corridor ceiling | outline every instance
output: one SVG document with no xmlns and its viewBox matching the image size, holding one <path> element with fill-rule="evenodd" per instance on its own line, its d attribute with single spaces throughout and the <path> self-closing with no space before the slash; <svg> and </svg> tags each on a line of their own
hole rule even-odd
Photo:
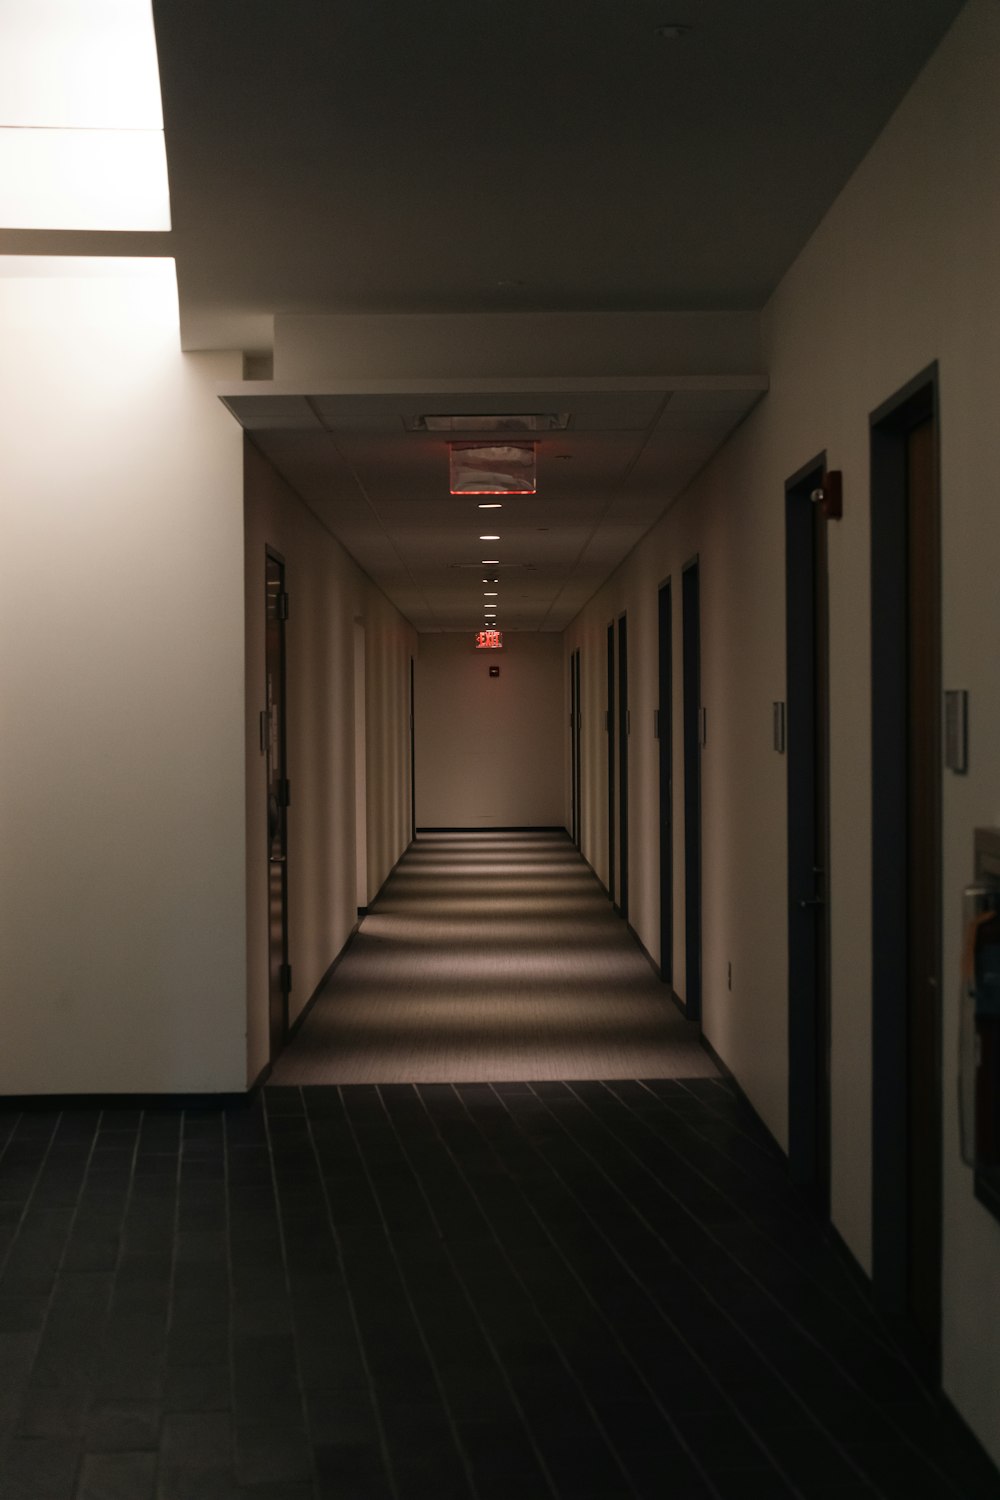
<svg viewBox="0 0 1000 1500">
<path fill-rule="evenodd" d="M 956 0 L 345 0 L 154 0 L 174 229 L 163 235 L 2 231 L 0 254 L 165 254 L 176 257 L 184 348 L 244 350 L 252 377 L 223 394 L 230 408 L 306 502 L 419 630 L 464 629 L 482 624 L 481 558 L 499 555 L 503 629 L 561 629 L 687 484 L 767 387 L 752 321 L 961 7 Z M 506 499 L 496 512 L 448 494 L 446 438 L 406 431 L 407 416 L 464 412 L 474 415 L 565 410 L 569 429 L 540 437 L 538 496 Z M 689 315 L 708 331 L 701 358 L 667 321 L 661 362 L 648 347 L 628 353 L 629 314 Z M 302 361 L 301 323 L 319 319 L 313 352 L 395 329 L 403 352 L 366 360 Z M 522 360 L 484 338 L 484 318 L 519 335 Z M 427 364 L 419 364 L 419 336 L 430 332 Z M 479 533 L 501 533 L 500 546 L 480 546 Z M 450 365 L 439 350 L 462 348 Z"/>
</svg>

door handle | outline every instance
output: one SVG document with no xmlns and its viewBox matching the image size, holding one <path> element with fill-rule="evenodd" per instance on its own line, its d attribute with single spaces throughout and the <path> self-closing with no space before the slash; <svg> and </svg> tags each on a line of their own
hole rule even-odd
<svg viewBox="0 0 1000 1500">
<path fill-rule="evenodd" d="M 820 907 L 825 905 L 825 899 L 821 897 L 815 897 L 807 899 L 801 899 L 798 904 L 803 909 L 811 907 Z"/>
<path fill-rule="evenodd" d="M 269 864 L 286 864 L 286 855 L 271 855 L 269 858 Z"/>
</svg>

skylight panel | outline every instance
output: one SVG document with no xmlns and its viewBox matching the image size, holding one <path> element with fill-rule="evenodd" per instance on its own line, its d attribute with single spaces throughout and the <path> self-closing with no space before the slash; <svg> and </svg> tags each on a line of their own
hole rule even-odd
<svg viewBox="0 0 1000 1500">
<path fill-rule="evenodd" d="M 165 230 L 170 228 L 169 198 L 156 47 L 149 0 L 0 0 L 0 225 L 9 228 L 104 230 Z"/>
</svg>

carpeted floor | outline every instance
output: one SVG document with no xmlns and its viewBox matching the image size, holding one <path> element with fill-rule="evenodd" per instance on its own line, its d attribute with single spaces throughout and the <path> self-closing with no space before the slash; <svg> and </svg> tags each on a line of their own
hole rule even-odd
<svg viewBox="0 0 1000 1500">
<path fill-rule="evenodd" d="M 586 864 L 563 833 L 420 834 L 379 896 L 327 987 L 272 1072 L 276 1085 L 710 1077 L 718 1073 L 692 1026 L 682 1018 Z"/>
</svg>

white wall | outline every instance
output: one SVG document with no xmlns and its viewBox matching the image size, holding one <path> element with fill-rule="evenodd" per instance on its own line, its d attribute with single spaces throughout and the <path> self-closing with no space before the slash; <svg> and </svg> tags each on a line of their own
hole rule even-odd
<svg viewBox="0 0 1000 1500">
<path fill-rule="evenodd" d="M 295 1019 L 346 942 L 358 917 L 355 773 L 355 630 L 363 621 L 367 808 L 367 896 L 372 898 L 409 842 L 409 665 L 416 648 L 416 634 L 259 452 L 247 441 L 245 509 L 246 625 L 246 747 L 248 1080 L 256 1078 L 268 1060 L 267 879 L 265 762 L 259 746 L 259 715 L 264 703 L 264 557 L 268 544 L 284 556 L 290 605 L 286 634 L 287 748 L 291 798 L 288 819 L 289 938 L 294 987 L 290 1000 L 290 1020 Z"/>
<path fill-rule="evenodd" d="M 756 311 L 584 312 L 453 314 L 354 314 L 278 313 L 274 320 L 274 375 L 279 380 L 301 381 L 443 379 L 449 381 L 495 377 L 547 377 L 600 372 L 605 376 L 717 375 L 721 371 L 757 375 L 760 369 L 760 322 Z"/>
<path fill-rule="evenodd" d="M 564 826 L 565 819 L 566 735 L 567 713 L 561 636 L 551 633 L 505 633 L 502 652 L 475 651 L 472 633 L 421 634 L 416 676 L 415 752 L 417 826 L 426 827 Z M 498 678 L 489 677 L 489 666 L 500 667 Z"/>
<path fill-rule="evenodd" d="M 173 287 L 124 275 L 61 275 L 54 261 L 40 279 L 0 274 L 0 501 L 7 568 L 0 600 L 0 820 L 4 834 L 0 900 L 0 1093 L 241 1090 L 245 1080 L 245 943 L 243 797 L 243 614 L 241 444 L 239 431 L 214 397 L 213 382 L 239 373 L 232 357 L 180 354 Z"/>
<path fill-rule="evenodd" d="M 770 702 L 784 698 L 784 481 L 822 450 L 844 475 L 845 515 L 829 528 L 832 755 L 832 1210 L 834 1223 L 865 1267 L 871 1256 L 871 937 L 869 413 L 935 359 L 940 369 L 944 685 L 971 690 L 971 763 L 968 777 L 944 776 L 944 1386 L 995 1458 L 1000 1459 L 1000 1329 L 983 1311 L 1000 1306 L 1000 1227 L 973 1198 L 970 1172 L 959 1161 L 955 1096 L 960 892 L 971 872 L 973 828 L 1000 822 L 1000 601 L 995 476 L 1000 470 L 1000 285 L 995 248 L 1000 244 L 1000 119 L 995 82 L 1000 68 L 1000 8 L 991 0 L 972 0 L 786 277 L 767 308 L 765 327 L 770 394 L 568 631 L 565 648 L 583 647 L 585 742 L 584 851 L 603 877 L 607 864 L 603 715 L 605 627 L 612 615 L 628 608 L 632 721 L 631 920 L 651 953 L 658 953 L 657 800 L 651 718 L 656 688 L 656 588 L 668 574 L 674 578 L 676 871 L 682 871 L 680 700 L 680 568 L 695 551 L 701 558 L 703 689 L 709 724 L 703 763 L 704 1029 L 779 1140 L 787 1131 L 785 762 L 771 747 Z M 683 993 L 683 880 L 675 880 L 678 990 Z M 727 962 L 733 963 L 733 990 L 725 988 Z"/>
</svg>

